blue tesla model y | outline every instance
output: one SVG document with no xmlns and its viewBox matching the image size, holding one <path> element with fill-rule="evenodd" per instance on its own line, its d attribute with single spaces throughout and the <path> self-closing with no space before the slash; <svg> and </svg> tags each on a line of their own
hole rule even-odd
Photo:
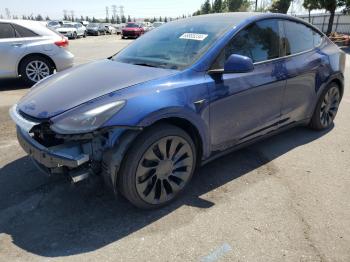
<svg viewBox="0 0 350 262">
<path fill-rule="evenodd" d="M 144 35 L 124 49 L 109 58 L 69 69 L 44 79 L 31 88 L 30 92 L 11 108 L 10 114 L 16 124 L 19 143 L 32 158 L 38 167 L 46 172 L 67 174 L 75 183 L 92 175 L 101 175 L 112 192 L 119 192 L 136 206 L 145 209 L 159 207 L 172 201 L 185 189 L 198 166 L 226 153 L 263 138 L 298 125 L 305 125 L 316 130 L 323 130 L 332 126 L 343 94 L 345 54 L 316 28 L 302 20 L 290 16 L 278 14 L 263 14 L 246 12 L 204 15 L 170 22 Z"/>
</svg>

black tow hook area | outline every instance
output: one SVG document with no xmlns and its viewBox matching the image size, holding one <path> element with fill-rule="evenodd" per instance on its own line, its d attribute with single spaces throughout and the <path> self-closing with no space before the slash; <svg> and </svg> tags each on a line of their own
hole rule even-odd
<svg viewBox="0 0 350 262">
<path fill-rule="evenodd" d="M 88 178 L 91 175 L 93 171 L 90 169 L 79 169 L 77 170 L 73 170 L 69 172 L 69 174 L 71 178 L 73 183 L 77 183 Z"/>
</svg>

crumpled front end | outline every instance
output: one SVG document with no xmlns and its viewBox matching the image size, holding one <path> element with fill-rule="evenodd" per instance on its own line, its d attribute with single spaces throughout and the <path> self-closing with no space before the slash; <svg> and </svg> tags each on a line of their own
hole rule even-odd
<svg viewBox="0 0 350 262">
<path fill-rule="evenodd" d="M 17 135 L 19 143 L 24 150 L 35 162 L 40 169 L 50 174 L 67 174 L 72 178 L 73 182 L 77 182 L 86 178 L 90 175 L 99 173 L 101 169 L 101 164 L 103 153 L 108 147 L 108 139 L 111 133 L 108 131 L 77 135 L 63 135 L 53 132 L 49 127 L 49 121 L 35 119 L 19 111 L 16 104 L 10 110 L 10 115 L 16 124 L 17 128 Z"/>
</svg>

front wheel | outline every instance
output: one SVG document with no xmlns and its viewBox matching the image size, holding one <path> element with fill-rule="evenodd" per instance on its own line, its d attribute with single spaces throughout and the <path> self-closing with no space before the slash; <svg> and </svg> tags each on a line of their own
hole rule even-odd
<svg viewBox="0 0 350 262">
<path fill-rule="evenodd" d="M 314 113 L 310 122 L 310 127 L 317 130 L 321 130 L 329 128 L 332 125 L 337 113 L 341 98 L 341 94 L 339 86 L 335 83 L 331 83 L 323 92 L 320 97 L 315 109 Z"/>
<path fill-rule="evenodd" d="M 124 159 L 118 178 L 118 187 L 120 192 L 134 205 L 139 208 L 148 209 L 157 208 L 167 204 L 176 198 L 185 188 L 189 183 L 193 175 L 196 165 L 197 157 L 196 148 L 190 136 L 183 130 L 175 126 L 165 124 L 161 124 L 150 128 L 137 137 L 131 148 L 128 151 Z"/>
<path fill-rule="evenodd" d="M 86 38 L 87 34 L 86 30 L 85 32 L 84 30 L 83 38 Z"/>
</svg>

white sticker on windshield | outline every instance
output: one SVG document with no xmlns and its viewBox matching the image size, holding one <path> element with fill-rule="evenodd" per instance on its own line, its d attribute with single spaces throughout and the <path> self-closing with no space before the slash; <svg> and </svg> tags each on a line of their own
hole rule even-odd
<svg viewBox="0 0 350 262">
<path fill-rule="evenodd" d="M 183 34 L 178 38 L 183 39 L 194 40 L 198 41 L 202 41 L 209 35 L 205 34 L 191 33 L 185 33 Z"/>
</svg>

